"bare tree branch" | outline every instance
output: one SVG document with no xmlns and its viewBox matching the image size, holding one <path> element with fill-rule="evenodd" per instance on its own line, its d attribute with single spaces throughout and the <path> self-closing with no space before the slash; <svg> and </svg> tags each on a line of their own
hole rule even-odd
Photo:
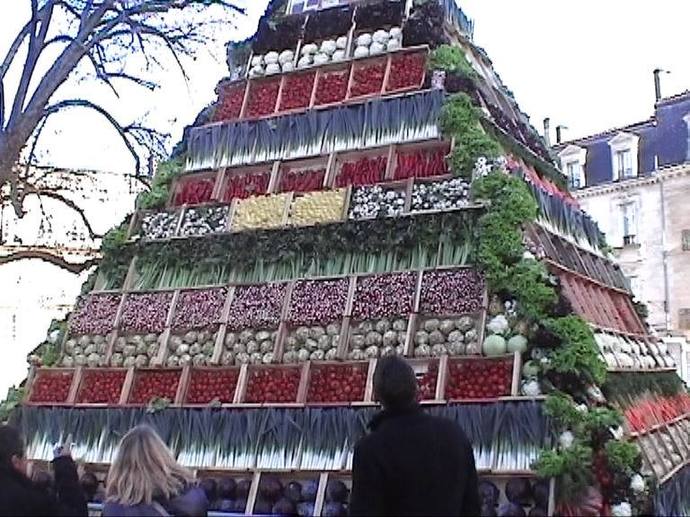
<svg viewBox="0 0 690 517">
<path fill-rule="evenodd" d="M 44 197 L 53 199 L 58 201 L 74 211 L 79 217 L 81 219 L 87 230 L 91 239 L 98 239 L 102 237 L 102 235 L 96 233 L 90 223 L 83 210 L 73 201 L 67 198 L 55 190 L 46 188 L 37 188 L 33 186 L 27 186 L 26 195 L 35 195 L 39 197 Z"/>
<path fill-rule="evenodd" d="M 5 256 L 0 256 L 0 265 L 6 264 L 23 260 L 40 260 L 49 263 L 74 274 L 79 274 L 93 267 L 99 263 L 100 259 L 91 259 L 81 263 L 75 263 L 69 262 L 59 255 L 51 252 L 37 249 L 24 249 L 26 250 L 17 251 Z"/>
</svg>

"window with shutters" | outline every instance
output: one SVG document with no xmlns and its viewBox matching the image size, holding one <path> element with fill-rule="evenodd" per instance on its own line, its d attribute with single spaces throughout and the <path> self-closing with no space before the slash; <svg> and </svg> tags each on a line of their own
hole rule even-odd
<svg viewBox="0 0 690 517">
<path fill-rule="evenodd" d="M 637 158 L 638 154 L 639 136 L 632 133 L 620 132 L 608 142 L 611 150 L 612 172 L 612 180 L 617 181 L 638 177 L 638 162 Z"/>
<path fill-rule="evenodd" d="M 634 177 L 632 163 L 632 153 L 631 149 L 623 149 L 615 153 L 615 159 L 616 157 L 615 166 L 616 167 L 615 176 L 619 179 L 626 179 Z"/>
</svg>

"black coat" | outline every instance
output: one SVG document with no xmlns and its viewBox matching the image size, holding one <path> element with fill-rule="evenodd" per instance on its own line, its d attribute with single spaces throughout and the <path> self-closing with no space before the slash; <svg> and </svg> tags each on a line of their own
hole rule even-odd
<svg viewBox="0 0 690 517">
<path fill-rule="evenodd" d="M 0 516 L 72 516 L 79 517 L 88 515 L 85 497 L 78 481 L 78 476 L 75 464 L 71 458 L 65 457 L 59 457 L 52 462 L 55 481 L 55 495 L 35 486 L 28 478 L 13 469 L 0 467 Z"/>
<path fill-rule="evenodd" d="M 353 483 L 349 513 L 354 516 L 396 515 L 451 516 L 464 515 L 471 516 L 480 515 L 477 474 L 471 444 L 460 427 L 452 421 L 427 415 L 418 406 L 402 411 L 383 411 L 374 418 L 370 425 L 372 432 L 358 443 L 355 449 L 353 464 Z"/>
</svg>

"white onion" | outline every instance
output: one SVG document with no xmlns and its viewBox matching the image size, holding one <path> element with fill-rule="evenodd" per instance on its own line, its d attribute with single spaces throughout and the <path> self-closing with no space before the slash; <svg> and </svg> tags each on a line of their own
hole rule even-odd
<svg viewBox="0 0 690 517">
<path fill-rule="evenodd" d="M 337 62 L 344 61 L 346 58 L 346 51 L 344 50 L 338 50 L 333 54 L 332 59 L 332 61 Z"/>
<path fill-rule="evenodd" d="M 347 48 L 348 38 L 347 36 L 342 36 L 338 38 L 337 37 L 336 44 L 337 49 L 341 49 L 343 50 Z"/>
<path fill-rule="evenodd" d="M 389 35 L 391 39 L 403 40 L 402 39 L 402 34 L 403 36 L 402 29 L 399 27 L 394 27 L 390 29 Z"/>
<path fill-rule="evenodd" d="M 259 67 L 263 66 L 264 62 L 264 60 L 263 56 L 259 55 L 258 56 L 254 56 L 251 61 L 251 66 L 254 67 Z"/>
</svg>

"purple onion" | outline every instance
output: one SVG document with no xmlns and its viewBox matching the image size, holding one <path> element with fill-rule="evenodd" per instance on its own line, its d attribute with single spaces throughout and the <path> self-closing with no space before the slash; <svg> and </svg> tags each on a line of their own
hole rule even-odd
<svg viewBox="0 0 690 517">
<path fill-rule="evenodd" d="M 353 306 L 353 318 L 359 320 L 384 318 L 409 314 L 412 310 L 415 296 L 417 274 L 411 273 L 404 273 L 372 276 L 358 279 Z"/>
<path fill-rule="evenodd" d="M 184 291 L 180 293 L 176 303 L 172 326 L 173 331 L 182 331 L 192 329 L 212 327 L 216 325 L 220 322 L 228 291 L 226 287 L 212 289 Z"/>
<path fill-rule="evenodd" d="M 273 329 L 279 327 L 286 290 L 286 284 L 280 283 L 236 287 L 229 312 L 228 329 L 235 330 L 266 328 Z"/>
<path fill-rule="evenodd" d="M 173 296 L 173 292 L 161 292 L 155 293 L 127 294 L 123 310 L 119 324 L 120 329 L 126 333 L 134 332 L 137 333 L 159 333 L 163 331 L 166 325 L 169 310 Z"/>
<path fill-rule="evenodd" d="M 448 271 L 432 271 L 424 273 L 422 283 L 420 313 L 429 315 L 462 314 L 476 313 L 481 309 L 485 288 L 484 276 L 473 269 L 461 269 Z"/>
<path fill-rule="evenodd" d="M 77 302 L 76 307 L 69 320 L 69 334 L 78 336 L 83 335 L 106 335 L 113 329 L 117 312 L 121 299 L 121 295 L 109 294 L 92 294 L 85 297 L 81 297 Z"/>
<path fill-rule="evenodd" d="M 337 280 L 304 280 L 296 283 L 292 294 L 288 319 L 292 325 L 303 325 L 307 326 L 328 323 L 343 319 L 349 288 L 349 279 L 339 279 Z"/>
</svg>

